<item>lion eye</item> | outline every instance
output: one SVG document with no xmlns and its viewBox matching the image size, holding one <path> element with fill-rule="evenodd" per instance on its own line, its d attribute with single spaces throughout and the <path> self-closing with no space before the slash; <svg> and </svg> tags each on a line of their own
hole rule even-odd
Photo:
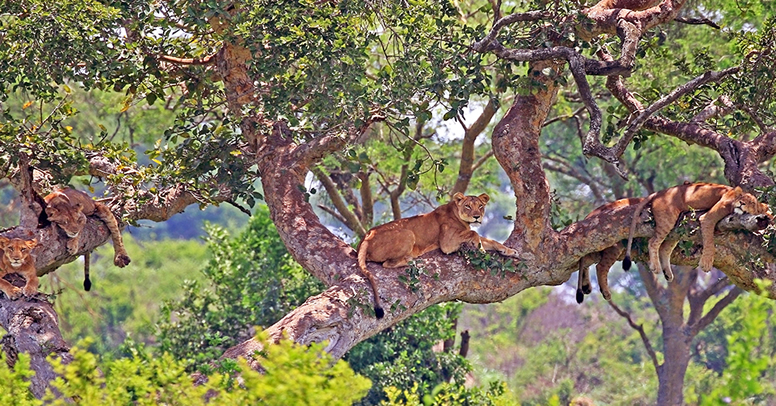
<svg viewBox="0 0 776 406">
<path fill-rule="evenodd" d="M 471 209 L 471 206 L 470 205 L 466 205 L 465 208 L 467 209 Z"/>
</svg>

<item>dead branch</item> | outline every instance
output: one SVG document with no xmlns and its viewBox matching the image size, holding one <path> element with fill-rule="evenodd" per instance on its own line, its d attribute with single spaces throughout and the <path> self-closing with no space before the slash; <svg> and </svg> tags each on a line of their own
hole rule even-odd
<svg viewBox="0 0 776 406">
<path fill-rule="evenodd" d="M 621 309 L 615 304 L 613 300 L 610 300 L 606 302 L 614 309 L 617 314 L 626 319 L 630 327 L 638 332 L 656 371 L 659 370 L 660 365 L 655 352 L 648 337 L 645 332 L 642 324 L 636 324 L 633 320 L 629 313 Z"/>
</svg>

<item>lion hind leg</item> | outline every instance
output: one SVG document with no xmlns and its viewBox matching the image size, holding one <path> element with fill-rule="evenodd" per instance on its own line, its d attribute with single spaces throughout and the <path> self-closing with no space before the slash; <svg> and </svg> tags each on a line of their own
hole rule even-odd
<svg viewBox="0 0 776 406">
<path fill-rule="evenodd" d="M 386 260 L 382 265 L 385 268 L 396 268 L 400 267 L 407 266 L 414 257 L 410 255 L 403 256 L 405 257 Z"/>
<path fill-rule="evenodd" d="M 111 235 L 114 247 L 114 264 L 119 267 L 124 267 L 130 263 L 131 261 L 125 248 L 117 221 L 110 210 L 106 206 L 99 202 L 95 202 L 95 208 L 97 216 L 105 223 L 109 230 Z"/>
<path fill-rule="evenodd" d="M 581 304 L 584 300 L 584 295 L 590 293 L 591 291 L 588 266 L 584 265 L 584 258 L 579 260 L 578 281 L 576 293 L 576 303 Z"/>
<path fill-rule="evenodd" d="M 608 282 L 608 276 L 610 269 L 624 251 L 624 247 L 619 243 L 614 246 L 605 249 L 602 253 L 601 259 L 596 266 L 596 273 L 601 294 L 605 300 L 610 301 L 611 299 L 611 295 Z"/>
<path fill-rule="evenodd" d="M 674 279 L 674 274 L 673 274 L 670 260 L 672 253 L 679 241 L 677 240 L 665 240 L 661 245 L 659 249 L 659 256 L 662 268 L 662 271 L 667 281 L 670 282 Z"/>
</svg>

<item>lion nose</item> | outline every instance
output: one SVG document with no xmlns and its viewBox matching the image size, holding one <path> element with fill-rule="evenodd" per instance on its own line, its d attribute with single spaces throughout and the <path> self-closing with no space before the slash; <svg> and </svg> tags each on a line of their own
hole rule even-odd
<svg viewBox="0 0 776 406">
<path fill-rule="evenodd" d="M 479 215 L 475 215 L 472 217 L 476 220 L 479 220 L 481 216 Z"/>
</svg>

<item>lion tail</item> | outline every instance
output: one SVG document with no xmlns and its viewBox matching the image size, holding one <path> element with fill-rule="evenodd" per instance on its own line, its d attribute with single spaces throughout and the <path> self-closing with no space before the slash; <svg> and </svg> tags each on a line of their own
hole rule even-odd
<svg viewBox="0 0 776 406">
<path fill-rule="evenodd" d="M 83 286 L 85 291 L 90 291 L 91 287 L 92 287 L 92 283 L 90 279 L 90 251 L 87 251 L 84 255 L 84 279 Z"/>
<path fill-rule="evenodd" d="M 373 275 L 368 270 L 366 266 L 366 259 L 371 233 L 365 236 L 358 248 L 358 264 L 362 272 L 369 282 L 372 288 L 374 297 L 374 310 L 376 318 L 380 319 L 384 317 L 384 312 L 378 293 L 377 285 Z"/>
<path fill-rule="evenodd" d="M 654 193 L 653 193 L 642 201 L 637 207 L 633 215 L 629 231 L 629 233 L 626 254 L 623 260 L 623 269 L 627 271 L 631 268 L 632 263 L 631 258 L 631 252 L 633 236 L 635 232 L 636 225 L 641 212 L 647 204 L 651 202 L 655 195 Z"/>
</svg>

